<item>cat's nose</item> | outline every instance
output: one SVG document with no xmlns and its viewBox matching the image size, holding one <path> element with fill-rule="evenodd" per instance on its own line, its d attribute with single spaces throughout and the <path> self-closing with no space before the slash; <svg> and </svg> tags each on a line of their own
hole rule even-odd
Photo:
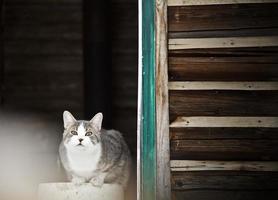
<svg viewBox="0 0 278 200">
<path fill-rule="evenodd" d="M 80 144 L 83 140 L 81 137 L 79 140 Z"/>
</svg>

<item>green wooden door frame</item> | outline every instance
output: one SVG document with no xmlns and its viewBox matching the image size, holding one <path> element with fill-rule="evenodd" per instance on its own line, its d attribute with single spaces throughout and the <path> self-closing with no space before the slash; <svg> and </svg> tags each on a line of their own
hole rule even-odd
<svg viewBox="0 0 278 200">
<path fill-rule="evenodd" d="M 138 120 L 138 139 L 139 143 L 138 154 L 139 159 L 138 160 L 138 195 L 137 200 L 156 200 L 156 144 L 155 140 L 156 136 L 155 93 L 155 0 L 139 0 L 139 9 L 141 12 L 139 16 L 139 82 L 138 95 L 139 99 Z"/>
<path fill-rule="evenodd" d="M 139 42 L 138 99 L 138 121 L 137 166 L 137 200 L 171 200 L 170 170 L 169 141 L 168 89 L 168 83 L 167 50 L 167 0 L 139 0 Z"/>
</svg>

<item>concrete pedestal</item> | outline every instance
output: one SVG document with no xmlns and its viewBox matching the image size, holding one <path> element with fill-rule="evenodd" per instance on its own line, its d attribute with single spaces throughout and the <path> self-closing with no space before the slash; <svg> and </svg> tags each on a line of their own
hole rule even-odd
<svg viewBox="0 0 278 200">
<path fill-rule="evenodd" d="M 124 200 L 124 192 L 123 188 L 119 185 L 113 184 L 104 184 L 101 188 L 95 187 L 94 187 L 89 183 L 83 184 L 79 186 L 77 186 L 71 183 L 44 183 L 39 185 L 38 196 L 38 200 Z"/>
</svg>

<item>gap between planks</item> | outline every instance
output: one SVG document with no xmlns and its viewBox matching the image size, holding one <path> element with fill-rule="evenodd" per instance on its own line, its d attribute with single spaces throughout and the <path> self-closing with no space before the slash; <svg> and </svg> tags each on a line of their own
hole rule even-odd
<svg viewBox="0 0 278 200">
<path fill-rule="evenodd" d="M 186 160 L 172 160 L 170 161 L 171 171 L 175 172 L 188 171 L 278 171 L 278 162 L 270 161 L 206 161 Z"/>
<path fill-rule="evenodd" d="M 168 6 L 185 6 L 210 5 L 215 5 L 232 4 L 251 4 L 268 3 L 278 3 L 278 0 L 168 0 Z"/>
<path fill-rule="evenodd" d="M 168 89 L 171 90 L 278 90 L 278 82 L 246 82 L 225 82 L 205 81 L 173 81 L 168 83 Z"/>
<path fill-rule="evenodd" d="M 206 117 L 202 116 L 194 117 L 187 117 L 183 116 L 181 117 L 177 117 L 177 119 L 173 122 L 170 125 L 171 128 L 200 127 L 244 127 L 248 128 L 255 127 L 276 128 L 278 128 L 278 117 L 257 117 L 259 116 L 253 117 L 234 117 L 236 116 L 230 117 Z"/>
<path fill-rule="evenodd" d="M 233 37 L 211 38 L 191 38 L 169 39 L 169 41 L 168 46 L 169 50 L 190 49 L 209 48 L 228 48 L 249 47 L 267 47 L 278 46 L 278 36 L 257 36 L 255 37 Z"/>
</svg>

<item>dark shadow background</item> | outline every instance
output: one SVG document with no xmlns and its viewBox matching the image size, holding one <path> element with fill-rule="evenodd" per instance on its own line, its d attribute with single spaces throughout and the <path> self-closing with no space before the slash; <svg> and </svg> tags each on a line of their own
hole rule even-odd
<svg viewBox="0 0 278 200">
<path fill-rule="evenodd" d="M 0 95 L 0 117 L 1 123 L 9 124 L 10 120 L 14 123 L 13 127 L 6 128 L 14 135 L 20 135 L 23 129 L 27 130 L 31 129 L 35 132 L 27 136 L 31 138 L 40 135 L 33 143 L 50 141 L 50 147 L 44 151 L 54 156 L 62 133 L 62 112 L 67 109 L 74 114 L 77 119 L 90 119 L 95 113 L 100 111 L 104 113 L 104 128 L 113 128 L 122 132 L 130 148 L 135 162 L 136 154 L 137 81 L 137 0 L 110 0 L 106 1 L 78 0 L 1 0 L 0 81 L 1 86 Z M 38 155 L 40 151 L 34 148 L 32 152 Z M 0 134 L 6 134 L 6 130 L 0 129 Z M 39 181 L 49 181 L 47 176 Z M 22 123 L 22 119 L 26 119 L 26 123 Z M 8 143 L 17 139 L 7 140 Z"/>
</svg>

